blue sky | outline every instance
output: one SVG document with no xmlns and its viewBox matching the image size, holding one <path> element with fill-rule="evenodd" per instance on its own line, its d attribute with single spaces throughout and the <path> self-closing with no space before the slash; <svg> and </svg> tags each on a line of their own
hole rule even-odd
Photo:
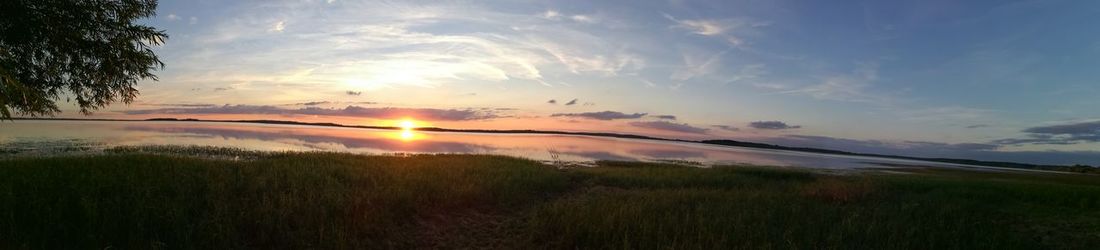
<svg viewBox="0 0 1100 250">
<path fill-rule="evenodd" d="M 168 67 L 159 73 L 161 81 L 143 83 L 137 104 L 112 107 L 98 115 L 190 116 L 215 114 L 276 116 L 289 119 L 354 121 L 369 124 L 388 120 L 393 112 L 439 118 L 433 124 L 451 127 L 528 128 L 629 132 L 683 138 L 729 138 L 854 150 L 988 159 L 1045 158 L 1100 164 L 1100 120 L 1100 69 L 1100 34 L 1092 28 L 1100 17 L 1100 3 L 1085 1 L 484 1 L 197 1 L 161 1 L 157 17 L 145 21 L 170 33 L 169 43 L 157 50 Z M 1042 130 L 1053 126 L 1071 130 Z"/>
</svg>

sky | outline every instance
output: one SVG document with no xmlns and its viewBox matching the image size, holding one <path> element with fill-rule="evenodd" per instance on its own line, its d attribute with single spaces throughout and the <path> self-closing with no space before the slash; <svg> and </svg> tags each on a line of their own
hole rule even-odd
<svg viewBox="0 0 1100 250">
<path fill-rule="evenodd" d="M 96 112 L 95 117 L 124 118 L 179 117 L 222 119 L 274 119 L 386 126 L 406 116 L 436 127 L 491 129 L 537 129 L 631 133 L 683 139 L 732 139 L 877 153 L 1067 164 L 1100 164 L 1100 69 L 1100 34 L 1094 27 L 1100 17 L 1100 1 L 773 1 L 710 0 L 706 1 L 370 1 L 326 0 L 265 1 L 161 0 L 156 16 L 141 22 L 167 31 L 170 37 L 156 52 L 166 64 L 157 81 L 143 81 L 136 103 L 114 105 Z M 70 108 L 65 116 L 80 116 Z"/>
</svg>

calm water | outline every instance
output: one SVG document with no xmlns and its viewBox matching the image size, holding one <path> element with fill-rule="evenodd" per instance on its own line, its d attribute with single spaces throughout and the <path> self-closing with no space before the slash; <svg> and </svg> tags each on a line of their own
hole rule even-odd
<svg viewBox="0 0 1100 250">
<path fill-rule="evenodd" d="M 554 135 L 453 133 L 415 132 L 287 125 L 246 124 L 242 123 L 61 121 L 18 121 L 0 124 L 0 145 L 7 154 L 37 154 L 64 151 L 95 151 L 103 148 L 124 145 L 196 145 L 234 147 L 257 150 L 294 151 L 311 151 L 315 150 L 363 153 L 471 153 L 508 155 L 547 161 L 555 160 L 585 162 L 596 160 L 687 161 L 708 164 L 744 164 L 839 169 L 882 167 L 886 165 L 910 165 L 952 167 L 966 167 L 964 165 L 866 157 L 845 156 L 672 142 L 580 136 Z"/>
</svg>

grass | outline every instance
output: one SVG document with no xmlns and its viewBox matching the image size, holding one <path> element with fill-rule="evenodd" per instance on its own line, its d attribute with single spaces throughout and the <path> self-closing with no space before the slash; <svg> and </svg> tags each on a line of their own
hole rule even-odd
<svg viewBox="0 0 1100 250">
<path fill-rule="evenodd" d="M 120 150 L 100 155 L 0 159 L 0 249 L 84 248 L 147 249 L 224 249 L 247 248 L 282 249 L 502 248 L 599 249 L 893 248 L 910 249 L 1086 249 L 1100 245 L 1100 177 L 1087 175 L 980 172 L 938 169 L 909 169 L 906 174 L 863 173 L 846 175 L 830 175 L 792 169 L 729 166 L 697 168 L 661 163 L 601 162 L 592 168 L 557 169 L 534 161 L 499 156 L 467 155 L 370 156 L 332 153 L 269 153 L 240 158 L 201 158 L 151 153 L 143 150 Z M 205 148 L 181 151 L 214 152 L 218 150 Z"/>
</svg>

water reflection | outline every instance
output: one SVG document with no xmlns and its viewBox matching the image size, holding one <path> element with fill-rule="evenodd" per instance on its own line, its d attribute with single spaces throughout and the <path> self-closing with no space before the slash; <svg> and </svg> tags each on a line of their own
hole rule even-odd
<svg viewBox="0 0 1100 250">
<path fill-rule="evenodd" d="M 30 141 L 68 140 L 72 139 L 90 141 L 102 146 L 133 145 L 195 145 L 237 147 L 256 150 L 318 150 L 369 153 L 472 153 L 508 155 L 543 160 L 589 161 L 594 160 L 652 161 L 661 160 L 689 161 L 710 164 L 742 164 L 838 168 L 879 167 L 881 163 L 903 163 L 913 165 L 944 165 L 936 163 L 861 157 L 842 156 L 697 144 L 580 136 L 550 135 L 441 133 L 417 131 L 413 129 L 393 130 L 376 130 L 324 127 L 226 123 L 178 122 L 103 122 L 81 121 L 19 121 L 5 126 L 0 133 L 0 144 L 23 145 Z"/>
<path fill-rule="evenodd" d="M 177 124 L 143 124 L 123 126 L 122 130 L 160 133 L 166 136 L 177 137 L 195 136 L 240 141 L 229 145 L 250 148 L 250 141 L 255 140 L 267 142 L 278 142 L 321 150 L 358 149 L 371 149 L 389 152 L 455 153 L 478 153 L 494 151 L 491 147 L 471 143 L 440 141 L 417 141 L 428 138 L 425 134 L 412 131 L 378 131 L 374 130 L 360 131 L 348 129 L 308 129 L 288 128 L 254 127 L 234 125 L 227 125 L 223 126 L 202 124 L 181 126 Z"/>
</svg>

